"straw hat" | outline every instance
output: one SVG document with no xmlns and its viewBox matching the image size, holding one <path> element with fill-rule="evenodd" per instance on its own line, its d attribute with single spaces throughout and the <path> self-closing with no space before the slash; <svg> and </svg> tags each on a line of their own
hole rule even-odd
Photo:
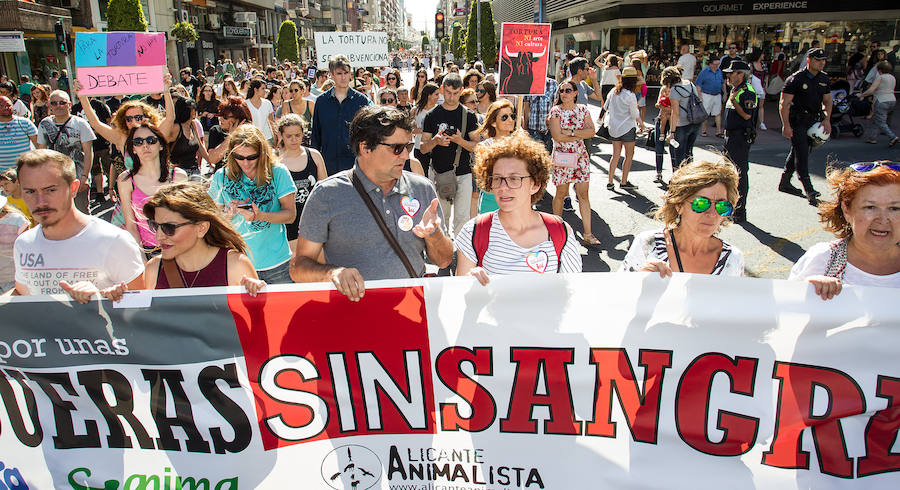
<svg viewBox="0 0 900 490">
<path fill-rule="evenodd" d="M 622 71 L 622 77 L 631 77 L 636 78 L 638 77 L 638 73 L 636 69 L 634 67 L 630 66 L 626 66 Z"/>
</svg>

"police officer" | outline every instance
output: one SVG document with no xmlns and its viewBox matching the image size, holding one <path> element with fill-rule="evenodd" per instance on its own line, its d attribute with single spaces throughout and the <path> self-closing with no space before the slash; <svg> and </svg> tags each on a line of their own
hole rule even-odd
<svg viewBox="0 0 900 490">
<path fill-rule="evenodd" d="M 785 82 L 780 101 L 780 114 L 783 127 L 782 134 L 791 140 L 792 148 L 785 162 L 785 168 L 778 189 L 783 192 L 799 196 L 803 193 L 790 183 L 795 168 L 810 204 L 817 205 L 819 192 L 815 191 L 810 180 L 808 169 L 808 163 L 810 147 L 807 134 L 808 129 L 820 120 L 827 134 L 831 133 L 830 119 L 832 108 L 832 100 L 829 89 L 830 82 L 827 74 L 823 71 L 826 60 L 825 51 L 820 48 L 812 48 L 807 53 L 807 67 L 791 75 Z"/>
<path fill-rule="evenodd" d="M 739 198 L 734 211 L 733 222 L 738 223 L 746 220 L 746 204 L 749 187 L 748 173 L 749 169 L 749 155 L 750 147 L 756 136 L 755 128 L 757 119 L 757 109 L 758 95 L 753 88 L 750 82 L 750 66 L 742 60 L 733 60 L 727 69 L 722 70 L 728 78 L 731 89 L 725 108 L 725 138 L 724 151 L 737 168 L 739 176 L 738 188 Z"/>
</svg>

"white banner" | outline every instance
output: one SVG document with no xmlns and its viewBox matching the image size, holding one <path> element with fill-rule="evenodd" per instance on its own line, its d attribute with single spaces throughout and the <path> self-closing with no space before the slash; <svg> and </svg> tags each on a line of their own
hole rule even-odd
<svg viewBox="0 0 900 490">
<path fill-rule="evenodd" d="M 354 69 L 358 67 L 366 67 L 389 66 L 390 62 L 388 55 L 388 42 L 387 33 L 381 32 L 315 32 L 315 46 L 317 57 L 317 65 L 319 69 L 328 69 L 328 63 L 331 56 L 344 55 L 349 59 L 351 65 Z"/>
<path fill-rule="evenodd" d="M 157 292 L 147 308 L 113 309 L 106 302 L 84 305 L 17 298 L 0 305 L 0 462 L 0 481 L 9 488 L 133 489 L 225 489 L 248 488 L 463 490 L 548 489 L 747 489 L 895 489 L 900 487 L 900 364 L 896 360 L 900 336 L 896 289 L 846 287 L 834 301 L 820 301 L 807 283 L 676 274 L 668 279 L 641 273 L 596 273 L 592 274 L 494 277 L 486 288 L 469 278 L 371 282 L 359 304 L 318 285 L 273 286 L 256 298 L 223 289 Z"/>
</svg>

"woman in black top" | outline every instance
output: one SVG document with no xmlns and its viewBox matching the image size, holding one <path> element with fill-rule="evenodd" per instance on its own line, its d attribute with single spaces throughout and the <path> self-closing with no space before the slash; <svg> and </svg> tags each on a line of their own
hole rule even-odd
<svg viewBox="0 0 900 490">
<path fill-rule="evenodd" d="M 199 178 L 200 172 L 200 156 L 204 157 L 209 162 L 209 158 L 206 149 L 201 140 L 202 129 L 196 120 L 197 104 L 193 99 L 178 97 L 174 104 L 175 116 L 175 124 L 168 136 L 172 143 L 170 149 L 170 163 L 184 170 L 190 178 Z"/>
<path fill-rule="evenodd" d="M 201 124 L 205 132 L 209 130 L 218 123 L 217 113 L 218 115 L 219 100 L 216 95 L 214 88 L 211 84 L 204 84 L 201 88 L 197 95 L 197 100 L 198 106 L 197 110 L 199 115 Z"/>
<path fill-rule="evenodd" d="M 227 137 L 229 132 L 243 124 L 252 124 L 252 115 L 249 108 L 243 98 L 238 96 L 231 96 L 221 102 L 219 108 L 218 125 L 212 127 L 206 136 L 206 146 L 208 149 L 208 158 L 206 158 L 209 164 L 219 168 L 224 160 L 225 155 L 227 151 Z"/>
<path fill-rule="evenodd" d="M 296 208 L 296 216 L 293 223 L 286 225 L 287 236 L 291 250 L 293 250 L 298 236 L 298 228 L 301 214 L 306 201 L 314 185 L 327 177 L 324 159 L 318 150 L 302 146 L 302 140 L 305 128 L 305 121 L 298 114 L 285 114 L 279 120 L 277 127 L 282 145 L 279 155 L 282 163 L 287 167 L 297 188 L 295 196 Z"/>
</svg>

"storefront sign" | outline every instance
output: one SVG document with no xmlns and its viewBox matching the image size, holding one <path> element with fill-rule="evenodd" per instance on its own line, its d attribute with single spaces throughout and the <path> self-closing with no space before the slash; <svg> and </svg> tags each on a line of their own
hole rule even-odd
<svg viewBox="0 0 900 490">
<path fill-rule="evenodd" d="M 252 36 L 252 32 L 250 28 L 246 27 L 230 26 L 223 26 L 223 37 L 235 37 L 248 38 Z"/>
<path fill-rule="evenodd" d="M 166 61 L 165 44 L 165 33 L 127 32 L 77 32 L 75 42 L 75 62 L 79 79 L 83 86 L 80 95 L 117 95 L 140 94 L 162 92 L 164 87 L 163 78 Z"/>
<path fill-rule="evenodd" d="M 676 274 L 666 279 L 647 273 L 493 276 L 488 288 L 469 278 L 366 282 L 365 298 L 354 304 L 326 284 L 272 286 L 254 298 L 237 288 L 146 291 L 146 303 L 118 309 L 106 301 L 80 305 L 66 298 L 7 298 L 0 306 L 0 453 L 2 480 L 9 488 L 236 490 L 242 488 L 473 490 L 664 489 L 898 489 L 900 476 L 896 443 L 900 413 L 899 312 L 894 289 L 847 286 L 834 300 L 822 301 L 807 282 Z"/>
<path fill-rule="evenodd" d="M 551 28 L 550 24 L 508 23 L 503 23 L 501 29 L 499 91 L 500 95 L 543 95 L 545 91 L 545 82 L 548 68 L 550 36 Z"/>
<path fill-rule="evenodd" d="M 352 67 L 369 67 L 386 66 L 390 64 L 390 59 L 388 55 L 387 38 L 387 33 L 381 32 L 315 32 L 315 45 L 317 57 L 317 66 L 321 69 L 328 69 L 328 63 L 331 56 L 344 55 L 349 59 Z"/>
<path fill-rule="evenodd" d="M 568 27 L 574 27 L 586 23 L 586 19 L 584 15 L 573 17 L 568 18 L 567 23 L 568 21 Z"/>
<path fill-rule="evenodd" d="M 26 51 L 24 40 L 24 33 L 20 31 L 2 31 L 0 34 L 0 52 L 21 52 Z"/>
<path fill-rule="evenodd" d="M 212 42 L 208 41 L 201 41 L 201 45 L 203 49 L 213 49 L 214 46 Z"/>
</svg>

